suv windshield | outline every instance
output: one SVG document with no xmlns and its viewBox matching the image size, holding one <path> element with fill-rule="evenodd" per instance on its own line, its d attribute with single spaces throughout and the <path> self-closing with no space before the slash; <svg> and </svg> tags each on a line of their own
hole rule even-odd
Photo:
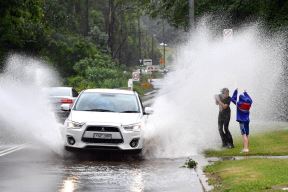
<svg viewBox="0 0 288 192">
<path fill-rule="evenodd" d="M 108 93 L 83 92 L 80 96 L 80 97 L 74 107 L 74 110 L 79 111 L 88 111 L 105 112 L 109 112 L 128 113 L 138 113 L 140 112 L 138 102 L 136 95 L 125 94 L 109 93 Z"/>
</svg>

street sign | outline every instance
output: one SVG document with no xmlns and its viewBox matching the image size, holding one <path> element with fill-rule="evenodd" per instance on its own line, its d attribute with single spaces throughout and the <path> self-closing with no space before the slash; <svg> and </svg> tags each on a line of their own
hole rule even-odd
<svg viewBox="0 0 288 192">
<path fill-rule="evenodd" d="M 139 81 L 140 79 L 140 73 L 138 72 L 134 72 L 133 71 L 132 76 L 133 81 Z"/>
<path fill-rule="evenodd" d="M 149 72 L 153 72 L 154 71 L 154 67 L 152 66 L 147 66 L 147 71 Z"/>
<path fill-rule="evenodd" d="M 231 40 L 233 37 L 233 29 L 224 29 L 223 32 L 223 39 L 226 40 Z"/>
<path fill-rule="evenodd" d="M 147 66 L 151 66 L 152 64 L 152 59 L 143 59 L 143 65 Z"/>
</svg>

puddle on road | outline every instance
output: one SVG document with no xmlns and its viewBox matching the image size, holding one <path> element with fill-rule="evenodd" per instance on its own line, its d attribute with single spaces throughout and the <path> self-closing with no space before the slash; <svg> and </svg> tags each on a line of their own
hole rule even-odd
<svg viewBox="0 0 288 192">
<path fill-rule="evenodd" d="M 125 159 L 122 161 L 108 161 L 72 160 L 66 161 L 62 171 L 64 176 L 60 191 L 69 191 L 71 187 L 76 191 L 129 191 L 133 192 L 152 191 L 195 191 L 203 191 L 195 170 L 180 168 L 186 160 L 184 159 L 157 159 L 147 160 L 139 159 L 129 160 Z"/>
<path fill-rule="evenodd" d="M 64 157 L 57 155 L 52 151 L 48 149 L 45 150 L 40 147 L 30 147 L 13 154 L 0 158 L 0 189 L 6 191 L 23 191 L 36 192 L 40 191 L 45 192 L 55 191 L 62 192 L 94 192 L 109 191 L 120 192 L 124 191 L 131 192 L 154 191 L 181 192 L 191 191 L 198 192 L 203 190 L 195 171 L 191 169 L 184 168 L 180 168 L 185 162 L 186 159 L 144 159 L 140 157 L 123 154 L 117 155 L 113 154 L 91 155 L 91 153 L 87 155 L 80 153 L 76 156 L 69 153 Z"/>
</svg>

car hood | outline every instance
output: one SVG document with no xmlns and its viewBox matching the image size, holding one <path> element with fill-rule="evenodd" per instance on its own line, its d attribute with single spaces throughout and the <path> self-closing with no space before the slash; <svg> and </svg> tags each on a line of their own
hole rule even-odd
<svg viewBox="0 0 288 192">
<path fill-rule="evenodd" d="M 114 124 L 127 125 L 140 122 L 141 120 L 141 113 L 122 113 L 104 112 L 100 112 L 80 111 L 74 111 L 72 110 L 68 119 L 77 122 L 93 123 L 108 124 Z"/>
</svg>

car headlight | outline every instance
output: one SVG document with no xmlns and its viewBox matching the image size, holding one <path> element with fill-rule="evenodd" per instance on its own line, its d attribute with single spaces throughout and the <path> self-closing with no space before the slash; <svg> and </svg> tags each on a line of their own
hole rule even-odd
<svg viewBox="0 0 288 192">
<path fill-rule="evenodd" d="M 126 131 L 141 131 L 142 126 L 141 123 L 139 123 L 135 124 L 127 125 L 123 126 Z"/>
<path fill-rule="evenodd" d="M 72 121 L 68 121 L 66 125 L 67 127 L 68 128 L 75 129 L 79 129 L 86 123 L 81 123 Z"/>
</svg>

